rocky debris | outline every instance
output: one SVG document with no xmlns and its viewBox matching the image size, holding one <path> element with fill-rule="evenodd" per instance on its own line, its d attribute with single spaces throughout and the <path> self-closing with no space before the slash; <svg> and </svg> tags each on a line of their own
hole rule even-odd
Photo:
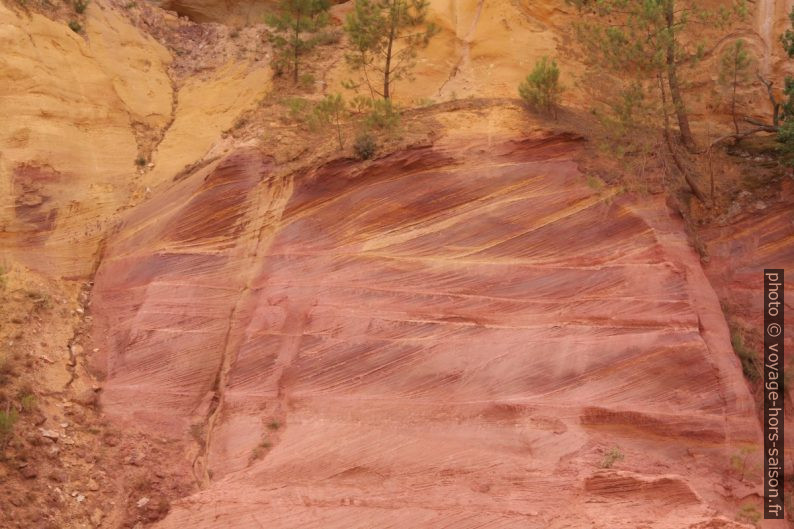
<svg viewBox="0 0 794 529">
<path fill-rule="evenodd" d="M 53 441 L 57 441 L 61 436 L 60 435 L 57 431 L 45 429 L 40 429 L 42 437 L 49 439 Z"/>
<path fill-rule="evenodd" d="M 81 391 L 74 399 L 74 402 L 83 406 L 92 408 L 97 406 L 99 400 L 99 396 L 97 390 L 90 388 Z"/>
<path fill-rule="evenodd" d="M 267 41 L 265 37 L 268 31 L 264 23 L 250 25 L 235 31 L 222 24 L 210 22 L 198 23 L 176 13 L 158 8 L 147 3 L 142 3 L 139 9 L 129 14 L 137 26 L 156 39 L 173 53 L 173 60 L 169 70 L 172 78 L 178 85 L 196 74 L 205 74 L 209 71 L 227 64 L 232 60 L 244 60 L 254 64 L 269 60 Z"/>
<path fill-rule="evenodd" d="M 25 479 L 32 479 L 38 477 L 38 472 L 36 468 L 32 465 L 26 464 L 20 468 L 20 472 Z"/>
<path fill-rule="evenodd" d="M 128 528 L 138 519 L 156 519 L 163 510 L 159 504 L 141 514 L 137 508 L 127 506 L 124 491 L 118 484 L 133 480 L 125 474 L 130 471 L 167 475 L 175 479 L 160 479 L 147 494 L 154 498 L 184 495 L 189 488 L 179 475 L 163 472 L 163 461 L 176 461 L 179 447 L 170 447 L 166 458 L 161 447 L 142 442 L 139 434 L 125 434 L 119 430 L 109 430 L 100 418 L 96 409 L 97 396 L 101 386 L 84 370 L 85 349 L 93 345 L 85 327 L 88 323 L 67 309 L 59 310 L 70 300 L 78 296 L 82 307 L 91 299 L 87 294 L 76 294 L 77 285 L 66 282 L 57 287 L 45 280 L 28 281 L 18 267 L 4 274 L 12 296 L 0 286 L 0 345 L 0 358 L 5 358 L 6 351 L 23 351 L 10 356 L 12 369 L 0 369 L 0 409 L 5 410 L 8 398 L 19 413 L 12 436 L 0 459 L 0 526 L 4 529 L 80 529 L 88 527 L 110 527 L 108 520 L 116 520 L 121 528 L 131 518 Z M 71 389 L 62 387 L 70 355 L 74 357 L 74 370 L 80 373 L 79 381 Z M 139 453 L 133 448 L 139 443 L 148 447 L 146 459 L 136 456 L 137 466 L 124 466 L 123 453 Z M 51 299 L 52 305 L 43 305 L 36 300 Z M 70 344 L 65 348 L 56 344 Z"/>
</svg>

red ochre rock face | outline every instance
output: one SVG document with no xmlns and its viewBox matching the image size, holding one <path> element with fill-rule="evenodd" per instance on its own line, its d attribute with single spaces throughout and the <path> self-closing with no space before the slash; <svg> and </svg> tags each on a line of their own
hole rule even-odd
<svg viewBox="0 0 794 529">
<path fill-rule="evenodd" d="M 201 491 L 176 503 L 158 528 L 308 529 L 582 527 L 689 527 L 721 514 L 733 519 L 734 508 L 714 487 L 725 478 L 733 443 L 757 440 L 757 423 L 718 302 L 680 226 L 661 201 L 614 196 L 589 189 L 572 158 L 579 147 L 576 137 L 560 135 L 519 140 L 455 139 L 433 147 L 405 150 L 366 165 L 343 159 L 289 179 L 272 175 L 270 161 L 257 151 L 241 151 L 187 176 L 168 191 L 132 211 L 109 241 L 96 280 L 93 309 L 101 347 L 94 366 L 106 376 L 102 400 L 105 411 L 117 421 L 181 440 Z M 605 454 L 615 446 L 624 457 L 603 470 Z"/>
<path fill-rule="evenodd" d="M 720 298 L 725 302 L 728 311 L 738 325 L 743 325 L 747 331 L 755 334 L 756 342 L 752 346 L 762 347 L 764 302 L 764 269 L 785 269 L 785 292 L 794 292 L 794 185 L 786 179 L 779 200 L 765 205 L 764 210 L 757 210 L 741 215 L 722 226 L 716 226 L 703 231 L 701 237 L 708 249 L 710 261 L 705 270 Z M 791 357 L 794 350 L 794 333 L 789 331 L 785 337 L 785 347 L 787 362 L 792 362 Z M 787 301 L 788 306 L 785 311 L 785 329 L 794 329 L 794 312 L 791 301 Z"/>
</svg>

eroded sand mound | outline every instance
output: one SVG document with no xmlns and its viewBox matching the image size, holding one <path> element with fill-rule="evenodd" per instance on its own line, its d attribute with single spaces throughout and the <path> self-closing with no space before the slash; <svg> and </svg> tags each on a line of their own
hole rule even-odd
<svg viewBox="0 0 794 529">
<path fill-rule="evenodd" d="M 185 462 L 205 490 L 177 504 L 160 528 L 584 527 L 687 527 L 733 510 L 713 485 L 723 481 L 732 443 L 755 438 L 752 408 L 718 303 L 678 223 L 659 201 L 638 209 L 628 200 L 587 188 L 572 158 L 579 140 L 568 136 L 493 142 L 452 137 L 439 146 L 403 151 L 366 165 L 341 159 L 288 182 L 271 176 L 269 160 L 256 151 L 242 151 L 198 171 L 129 215 L 110 241 L 96 279 L 94 306 L 103 353 L 96 364 L 105 372 L 104 409 L 117 420 L 167 433 L 187 446 Z M 607 451 L 617 446 L 623 457 L 611 472 L 602 469 Z"/>
</svg>

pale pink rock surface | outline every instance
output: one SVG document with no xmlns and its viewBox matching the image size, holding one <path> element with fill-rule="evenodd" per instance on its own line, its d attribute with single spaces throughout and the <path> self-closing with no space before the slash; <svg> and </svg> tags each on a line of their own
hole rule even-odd
<svg viewBox="0 0 794 529">
<path fill-rule="evenodd" d="M 103 353 L 95 365 L 107 374 L 102 406 L 116 420 L 183 440 L 187 459 L 204 490 L 177 503 L 157 528 L 373 529 L 377 528 L 734 527 L 735 501 L 714 484 L 730 484 L 730 455 L 737 443 L 757 440 L 759 433 L 751 399 L 734 356 L 718 301 L 679 223 L 660 200 L 602 195 L 588 187 L 572 158 L 578 147 L 575 137 L 554 136 L 518 141 L 458 141 L 396 153 L 367 165 L 343 159 L 289 181 L 271 176 L 268 159 L 255 151 L 240 152 L 190 175 L 166 193 L 131 212 L 109 243 L 96 280 L 94 309 Z M 606 452 L 617 445 L 624 457 L 610 469 L 600 469 Z"/>
</svg>

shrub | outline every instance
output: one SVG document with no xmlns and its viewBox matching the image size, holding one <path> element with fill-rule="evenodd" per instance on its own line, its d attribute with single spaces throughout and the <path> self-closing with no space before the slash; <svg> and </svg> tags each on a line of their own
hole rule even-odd
<svg viewBox="0 0 794 529">
<path fill-rule="evenodd" d="M 51 309 L 53 305 L 52 300 L 49 294 L 45 292 L 40 292 L 31 290 L 26 293 L 28 298 L 32 301 L 34 308 L 38 310 L 46 310 Z"/>
<path fill-rule="evenodd" d="M 73 4 L 74 10 L 75 12 L 79 14 L 83 14 L 88 6 L 89 0 L 74 0 Z"/>
<path fill-rule="evenodd" d="M 794 166 L 794 118 L 790 118 L 782 123 L 779 128 L 776 139 L 779 144 L 779 148 L 778 149 L 784 164 L 788 166 Z"/>
<path fill-rule="evenodd" d="M 312 74 L 308 73 L 300 74 L 298 83 L 301 88 L 305 90 L 309 90 L 314 86 L 315 82 L 315 78 Z"/>
<path fill-rule="evenodd" d="M 372 98 L 367 97 L 360 95 L 356 95 L 350 100 L 349 104 L 351 111 L 357 114 L 364 114 L 370 111 L 372 107 Z"/>
<path fill-rule="evenodd" d="M 755 352 L 746 346 L 741 331 L 737 328 L 733 328 L 731 335 L 731 341 L 735 354 L 739 357 L 745 377 L 752 382 L 757 382 L 760 378 L 760 372 L 758 366 Z"/>
<path fill-rule="evenodd" d="M 144 167 L 147 163 L 146 157 L 140 156 L 135 160 L 135 165 L 139 166 L 140 167 Z"/>
<path fill-rule="evenodd" d="M 624 456 L 620 448 L 616 446 L 609 450 L 605 455 L 601 463 L 601 468 L 609 469 L 613 466 L 615 462 L 619 461 L 624 459 Z"/>
<path fill-rule="evenodd" d="M 74 32 L 76 33 L 80 33 L 82 31 L 82 27 L 80 23 L 74 20 L 70 20 L 68 23 L 68 27 Z"/>
<path fill-rule="evenodd" d="M 341 32 L 333 30 L 326 30 L 318 33 L 313 39 L 315 44 L 320 45 L 330 45 L 339 43 L 342 35 Z"/>
<path fill-rule="evenodd" d="M 5 411 L 0 411 L 0 449 L 5 447 L 12 435 L 14 426 L 18 419 L 18 413 L 12 409 L 8 409 Z"/>
<path fill-rule="evenodd" d="M 280 427 L 280 423 L 276 420 L 274 420 L 268 423 L 268 428 L 272 430 L 278 430 Z"/>
<path fill-rule="evenodd" d="M 20 404 L 23 411 L 27 413 L 31 411 L 35 408 L 36 404 L 36 398 L 34 394 L 30 393 L 23 395 L 20 399 Z"/>
<path fill-rule="evenodd" d="M 272 446 L 271 442 L 266 439 L 254 448 L 249 458 L 249 464 L 253 463 L 254 461 L 262 458 L 265 454 Z"/>
<path fill-rule="evenodd" d="M 563 89 L 559 81 L 560 72 L 556 60 L 543 56 L 535 65 L 532 71 L 520 85 L 518 89 L 520 97 L 531 108 L 544 111 L 555 116 Z"/>
<path fill-rule="evenodd" d="M 738 521 L 747 522 L 756 525 L 760 521 L 762 517 L 756 506 L 750 503 L 746 503 L 741 506 L 736 518 Z"/>
<path fill-rule="evenodd" d="M 338 144 L 340 150 L 344 148 L 344 138 L 342 132 L 342 126 L 349 113 L 348 112 L 346 103 L 340 94 L 326 95 L 326 97 L 315 105 L 310 121 L 311 129 L 321 129 L 331 127 L 335 128 Z"/>
<path fill-rule="evenodd" d="M 369 132 L 363 132 L 357 136 L 354 145 L 354 150 L 357 157 L 362 160 L 366 160 L 372 158 L 376 152 L 377 146 L 375 139 Z"/>
<path fill-rule="evenodd" d="M 309 111 L 310 106 L 308 101 L 304 99 L 295 97 L 292 97 L 283 99 L 282 104 L 287 107 L 290 118 L 298 121 L 302 121 L 306 119 Z"/>
<path fill-rule="evenodd" d="M 367 127 L 387 131 L 393 131 L 399 126 L 400 120 L 400 114 L 398 110 L 389 99 L 376 99 L 371 102 L 369 113 L 366 116 L 364 122 Z"/>
<path fill-rule="evenodd" d="M 739 451 L 732 455 L 730 461 L 731 467 L 737 474 L 740 480 L 744 480 L 745 474 L 748 469 L 748 459 L 753 451 L 751 447 L 741 447 Z"/>
<path fill-rule="evenodd" d="M 0 384 L 4 384 L 7 380 L 15 374 L 13 365 L 7 355 L 2 355 L 0 358 Z"/>
</svg>

